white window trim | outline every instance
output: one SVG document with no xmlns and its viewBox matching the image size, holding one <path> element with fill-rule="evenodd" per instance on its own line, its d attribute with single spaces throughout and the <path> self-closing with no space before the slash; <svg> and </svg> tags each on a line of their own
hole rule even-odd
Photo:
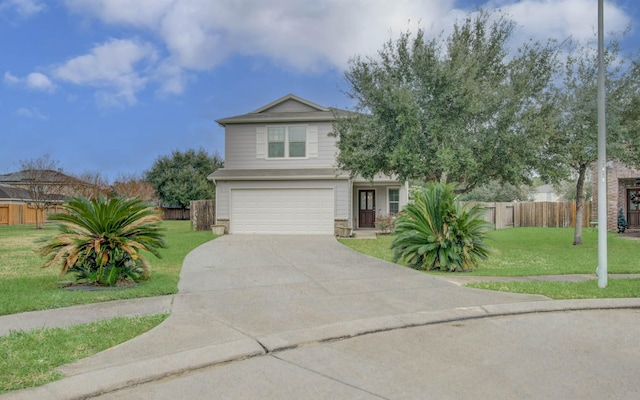
<svg viewBox="0 0 640 400">
<path fill-rule="evenodd" d="M 390 190 L 398 190 L 398 200 L 393 202 L 398 204 L 398 212 L 400 212 L 400 199 L 401 187 L 387 187 L 387 214 L 391 214 L 390 208 L 392 208 L 390 206 L 392 202 L 390 199 Z"/>
<path fill-rule="evenodd" d="M 309 126 L 302 124 L 292 124 L 288 125 L 269 125 L 266 127 L 265 146 L 265 160 L 303 160 L 309 158 Z M 305 129 L 305 157 L 293 157 L 289 156 L 289 127 L 299 127 L 304 125 Z M 285 127 L 284 157 L 269 157 L 269 128 L 282 128 Z"/>
</svg>

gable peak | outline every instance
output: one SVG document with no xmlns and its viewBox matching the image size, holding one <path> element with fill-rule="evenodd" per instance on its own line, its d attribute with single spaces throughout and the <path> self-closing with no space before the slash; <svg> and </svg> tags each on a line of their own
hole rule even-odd
<svg viewBox="0 0 640 400">
<path fill-rule="evenodd" d="M 318 111 L 325 112 L 330 111 L 329 108 L 324 107 L 310 101 L 297 96 L 293 94 L 288 94 L 260 108 L 251 112 L 251 114 L 255 114 L 269 112 L 280 112 L 279 108 L 280 109 L 287 104 L 289 104 L 301 106 L 307 109 L 306 111 Z"/>
</svg>

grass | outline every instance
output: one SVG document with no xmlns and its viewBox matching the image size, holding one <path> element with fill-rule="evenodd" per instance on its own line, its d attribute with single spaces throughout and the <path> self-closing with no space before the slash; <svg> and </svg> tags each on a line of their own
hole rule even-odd
<svg viewBox="0 0 640 400">
<path fill-rule="evenodd" d="M 490 248 L 490 255 L 488 259 L 480 262 L 478 269 L 464 274 L 479 276 L 527 276 L 573 274 L 593 274 L 597 266 L 597 230 L 589 228 L 583 230 L 583 246 L 573 246 L 573 229 L 565 228 L 514 228 L 489 232 L 487 242 Z M 616 234 L 609 234 L 608 245 L 608 273 L 640 273 L 640 240 L 620 237 Z M 375 239 L 341 239 L 340 242 L 360 252 L 389 261 L 394 257 L 390 246 L 394 236 L 379 236 Z"/>
<path fill-rule="evenodd" d="M 99 352 L 135 337 L 151 329 L 166 319 L 167 314 L 130 318 L 118 318 L 65 328 L 50 328 L 27 331 L 13 331 L 8 336 L 0 337 L 0 393 L 41 385 L 61 378 L 62 376 L 55 368 Z"/>
<path fill-rule="evenodd" d="M 162 258 L 158 259 L 151 255 L 147 256 L 152 272 L 151 278 L 136 287 L 123 290 L 95 291 L 90 292 L 60 290 L 59 281 L 72 280 L 72 276 L 60 277 L 59 270 L 52 267 L 42 270 L 43 261 L 35 250 L 38 245 L 36 241 L 41 238 L 54 235 L 57 231 L 55 226 L 47 224 L 43 230 L 37 230 L 32 226 L 28 225 L 0 227 L 0 306 L 0 315 L 4 315 L 28 311 L 48 309 L 91 303 L 122 299 L 156 296 L 176 293 L 179 275 L 183 260 L 187 253 L 199 245 L 214 238 L 210 231 L 192 231 L 189 221 L 164 221 L 163 225 L 166 229 L 165 238 L 169 248 L 161 249 Z"/>
<path fill-rule="evenodd" d="M 602 289 L 597 286 L 597 279 L 581 282 L 557 282 L 553 281 L 515 282 L 483 282 L 468 284 L 464 286 L 482 289 L 517 293 L 538 294 L 543 295 L 556 300 L 567 299 L 587 299 L 610 298 L 627 298 L 640 297 L 640 279 L 609 279 L 607 287 Z"/>
<path fill-rule="evenodd" d="M 597 229 L 583 229 L 583 246 L 573 246 L 573 229 L 563 228 L 515 228 L 493 231 L 488 234 L 488 244 L 491 249 L 489 258 L 481 262 L 476 270 L 464 274 L 474 276 L 504 276 L 508 277 L 574 274 L 594 274 L 597 266 Z M 484 282 L 465 285 L 482 289 L 543 295 L 555 299 L 620 298 L 629 297 L 640 297 L 640 279 L 609 280 L 607 289 L 598 288 L 596 279 L 584 282 L 568 282 L 546 281 L 524 282 Z M 617 274 L 640 273 L 640 240 L 624 238 L 612 233 L 608 238 L 608 272 Z M 391 247 L 393 236 L 379 236 L 375 239 L 340 239 L 341 243 L 357 251 L 392 262 L 393 254 Z M 435 274 L 448 274 L 439 272 L 429 272 Z"/>
</svg>

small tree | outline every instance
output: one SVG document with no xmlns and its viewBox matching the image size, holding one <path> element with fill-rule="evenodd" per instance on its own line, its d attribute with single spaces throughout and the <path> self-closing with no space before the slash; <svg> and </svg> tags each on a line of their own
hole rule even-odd
<svg viewBox="0 0 640 400">
<path fill-rule="evenodd" d="M 134 174 L 120 174 L 115 180 L 111 186 L 110 191 L 113 196 L 128 198 L 139 198 L 144 201 L 150 203 L 157 203 L 158 199 L 156 195 L 154 187 L 138 175 Z"/>
<path fill-rule="evenodd" d="M 622 208 L 620 208 L 617 221 L 618 233 L 624 233 L 628 226 L 624 213 Z"/>
<path fill-rule="evenodd" d="M 63 202 L 65 197 L 71 194 L 71 188 L 72 184 L 75 179 L 63 173 L 58 161 L 53 159 L 47 154 L 37 158 L 18 161 L 21 169 L 20 174 L 21 180 L 20 184 L 29 192 L 31 203 L 35 207 L 36 229 L 41 229 L 44 222 L 44 214 L 47 209 Z"/>
<path fill-rule="evenodd" d="M 107 201 L 102 194 L 98 199 L 74 198 L 63 206 L 66 212 L 51 215 L 50 220 L 58 222 L 60 232 L 45 243 L 40 250 L 40 255 L 46 257 L 45 267 L 55 264 L 60 264 L 62 276 L 68 272 L 75 272 L 78 279 L 95 285 L 112 286 L 129 281 L 137 282 L 148 277 L 150 273 L 148 264 L 143 256 L 142 252 L 147 251 L 160 258 L 159 248 L 166 247 L 160 228 L 161 214 L 138 199 L 113 198 Z"/>
<path fill-rule="evenodd" d="M 598 127 L 597 99 L 598 65 L 596 47 L 588 43 L 567 42 L 568 56 L 564 62 L 562 74 L 557 81 L 559 85 L 554 91 L 556 118 L 549 126 L 550 137 L 545 146 L 545 152 L 541 155 L 538 170 L 544 178 L 556 182 L 569 178 L 575 183 L 576 221 L 582 221 L 584 198 L 586 192 L 584 188 L 589 169 L 597 159 Z M 640 97 L 640 89 L 637 82 L 640 78 L 640 70 L 629 67 L 630 60 L 621 55 L 619 41 L 613 40 L 607 44 L 604 54 L 607 98 L 606 128 L 607 132 L 607 153 L 609 158 L 633 161 L 633 157 L 628 157 L 630 153 L 637 154 L 638 132 L 628 129 L 633 125 L 625 122 L 625 110 L 631 110 L 634 98 Z M 582 223 L 575 223 L 573 245 L 582 245 Z"/>
<path fill-rule="evenodd" d="M 109 185 L 108 180 L 101 172 L 93 172 L 87 171 L 75 176 L 75 181 L 71 183 L 71 188 L 74 197 L 86 197 L 90 199 L 98 198 L 102 194 L 107 194 Z"/>
<path fill-rule="evenodd" d="M 399 215 L 395 229 L 396 236 L 391 245 L 394 252 L 394 261 L 405 260 L 410 267 L 418 269 L 450 271 L 464 271 L 473 269 L 479 260 L 487 257 L 488 251 L 484 243 L 486 232 L 491 228 L 491 224 L 483 220 L 484 209 L 479 206 L 463 206 L 455 198 L 453 185 L 438 182 L 430 184 L 420 192 L 415 193 L 414 202 L 407 205 Z"/>
</svg>

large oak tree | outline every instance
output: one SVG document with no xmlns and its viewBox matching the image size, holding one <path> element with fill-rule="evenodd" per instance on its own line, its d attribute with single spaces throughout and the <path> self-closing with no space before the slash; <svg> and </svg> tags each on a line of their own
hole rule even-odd
<svg viewBox="0 0 640 400">
<path fill-rule="evenodd" d="M 509 45 L 515 29 L 514 23 L 503 15 L 481 11 L 456 24 L 448 37 L 427 38 L 423 29 L 414 34 L 406 33 L 396 40 L 389 40 L 375 56 L 353 58 L 345 75 L 349 86 L 348 94 L 356 103 L 353 115 L 335 120 L 333 131 L 338 139 L 338 167 L 371 180 L 378 173 L 395 174 L 402 180 L 444 181 L 458 183 L 458 191 L 465 192 L 485 183 L 496 180 L 517 184 L 529 181 L 544 142 L 551 108 L 548 89 L 557 61 L 557 48 L 551 43 L 526 42 L 516 51 L 510 52 Z"/>
</svg>

